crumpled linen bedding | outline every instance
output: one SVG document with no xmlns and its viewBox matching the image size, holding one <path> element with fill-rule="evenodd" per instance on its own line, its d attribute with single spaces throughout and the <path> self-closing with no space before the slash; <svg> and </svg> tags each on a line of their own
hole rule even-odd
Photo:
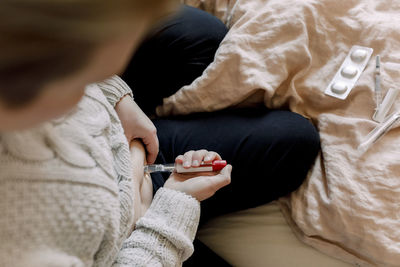
<svg viewBox="0 0 400 267">
<path fill-rule="evenodd" d="M 319 130 L 321 139 L 321 151 L 304 184 L 289 196 L 280 199 L 281 209 L 298 238 L 325 253 L 351 263 L 363 266 L 400 266 L 400 129 L 396 128 L 388 133 L 363 155 L 359 155 L 356 148 L 362 139 L 377 125 L 371 118 L 374 111 L 374 82 L 375 56 L 380 53 L 382 64 L 381 74 L 383 94 L 391 87 L 398 87 L 400 83 L 400 0 L 349 0 L 343 1 L 321 0 L 185 0 L 187 4 L 202 8 L 218 16 L 230 27 L 230 31 L 221 44 L 214 61 L 199 78 L 164 101 L 157 111 L 160 116 L 205 111 L 211 111 L 233 106 L 263 104 L 270 108 L 287 108 L 310 119 Z M 372 47 L 375 53 L 352 91 L 345 101 L 325 95 L 324 91 L 353 45 Z M 400 104 L 397 100 L 394 107 L 400 110 Z"/>
</svg>

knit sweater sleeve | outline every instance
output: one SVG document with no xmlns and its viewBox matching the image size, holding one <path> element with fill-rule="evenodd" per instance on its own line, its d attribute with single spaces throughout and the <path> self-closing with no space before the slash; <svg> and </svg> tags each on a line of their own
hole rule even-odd
<svg viewBox="0 0 400 267">
<path fill-rule="evenodd" d="M 150 207 L 144 216 L 137 222 L 135 230 L 125 242 L 113 266 L 113 267 L 142 266 L 181 266 L 183 261 L 190 257 L 193 252 L 193 242 L 197 229 L 200 213 L 200 204 L 196 199 L 181 192 L 165 188 L 159 188 Z"/>
<path fill-rule="evenodd" d="M 103 93 L 106 97 L 109 103 L 114 107 L 116 106 L 120 99 L 126 95 L 130 95 L 133 98 L 132 90 L 130 88 L 121 78 L 115 75 L 110 78 L 102 82 L 98 83 L 97 84 L 102 91 Z"/>
</svg>

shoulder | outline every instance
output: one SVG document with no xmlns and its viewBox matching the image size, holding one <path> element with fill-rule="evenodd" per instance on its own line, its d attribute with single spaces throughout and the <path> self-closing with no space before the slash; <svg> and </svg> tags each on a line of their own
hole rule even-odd
<svg viewBox="0 0 400 267">
<path fill-rule="evenodd" d="M 31 176 L 51 177 L 64 174 L 68 179 L 75 175 L 82 177 L 82 171 L 87 177 L 89 172 L 95 172 L 98 177 L 101 171 L 100 177 L 106 175 L 108 180 L 115 180 L 117 175 L 113 169 L 114 157 L 112 151 L 113 147 L 118 146 L 116 139 L 123 143 L 123 138 L 116 138 L 112 136 L 118 134 L 114 127 L 107 109 L 110 105 L 96 86 L 88 86 L 85 95 L 73 111 L 63 116 L 30 129 L 19 131 L 0 133 L 0 168 L 4 171 L 0 172 L 0 177 L 15 175 L 22 175 L 31 172 Z M 119 135 L 123 136 L 122 129 Z"/>
</svg>

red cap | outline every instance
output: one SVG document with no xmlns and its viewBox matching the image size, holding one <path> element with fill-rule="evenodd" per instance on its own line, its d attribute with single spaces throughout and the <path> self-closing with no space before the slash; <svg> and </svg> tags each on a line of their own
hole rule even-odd
<svg viewBox="0 0 400 267">
<path fill-rule="evenodd" d="M 213 172 L 214 171 L 219 171 L 223 169 L 227 164 L 226 160 L 214 160 L 212 163 Z"/>
</svg>

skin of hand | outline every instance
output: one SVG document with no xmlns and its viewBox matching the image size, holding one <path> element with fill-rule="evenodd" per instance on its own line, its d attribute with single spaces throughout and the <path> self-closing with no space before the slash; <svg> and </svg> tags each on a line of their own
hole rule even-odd
<svg viewBox="0 0 400 267">
<path fill-rule="evenodd" d="M 134 222 L 133 227 L 138 219 L 143 216 L 149 207 L 152 201 L 153 197 L 153 192 L 152 181 L 149 173 L 144 173 L 144 166 L 146 163 L 146 155 L 144 147 L 140 140 L 133 140 L 130 144 L 130 151 L 131 159 L 133 167 L 133 181 L 134 211 Z"/>
<path fill-rule="evenodd" d="M 174 172 L 171 175 L 164 185 L 164 187 L 183 192 L 194 197 L 199 201 L 205 200 L 213 195 L 221 188 L 227 185 L 231 182 L 231 176 L 232 166 L 228 165 L 219 172 L 207 172 L 187 174 L 181 174 Z M 217 153 L 204 150 L 199 150 L 197 151 L 191 151 L 187 152 L 183 155 L 178 156 L 175 161 L 178 164 L 182 164 L 184 168 L 195 167 L 199 166 L 201 162 L 210 163 L 214 160 L 222 159 Z"/>
<path fill-rule="evenodd" d="M 115 109 L 121 121 L 128 143 L 135 139 L 141 139 L 146 148 L 147 154 L 147 162 L 150 164 L 154 163 L 158 153 L 159 147 L 159 143 L 156 128 L 152 122 L 145 114 L 129 95 L 126 95 L 116 104 Z"/>
</svg>

